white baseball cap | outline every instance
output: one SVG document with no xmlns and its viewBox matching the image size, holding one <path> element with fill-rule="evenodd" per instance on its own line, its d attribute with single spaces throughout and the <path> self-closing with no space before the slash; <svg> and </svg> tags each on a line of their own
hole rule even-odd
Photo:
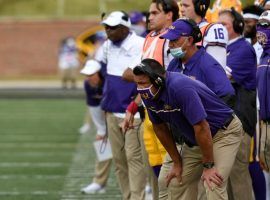
<svg viewBox="0 0 270 200">
<path fill-rule="evenodd" d="M 129 28 L 131 25 L 131 23 L 128 15 L 121 11 L 115 11 L 111 13 L 110 13 L 108 17 L 104 20 L 102 22 L 103 25 L 114 26 L 120 25 L 120 24 Z"/>
<path fill-rule="evenodd" d="M 87 75 L 89 76 L 94 74 L 100 70 L 101 69 L 101 65 L 98 61 L 91 59 L 92 60 L 88 60 L 85 65 L 83 69 L 79 72 L 82 74 Z"/>
</svg>

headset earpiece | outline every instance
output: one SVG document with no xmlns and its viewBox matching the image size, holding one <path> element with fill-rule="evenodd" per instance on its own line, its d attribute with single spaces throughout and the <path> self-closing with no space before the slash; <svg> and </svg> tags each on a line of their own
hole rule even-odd
<svg viewBox="0 0 270 200">
<path fill-rule="evenodd" d="M 163 88 L 165 85 L 165 79 L 156 73 L 155 73 L 148 67 L 144 64 L 142 62 L 141 66 L 145 72 L 146 72 L 149 77 L 152 84 L 157 88 Z"/>
<path fill-rule="evenodd" d="M 233 28 L 236 33 L 242 34 L 244 29 L 244 20 L 242 16 L 236 11 L 234 7 L 233 8 L 232 6 L 230 11 L 234 19 L 233 22 Z"/>
<path fill-rule="evenodd" d="M 195 11 L 197 15 L 202 16 L 200 17 L 205 17 L 205 15 L 209 6 L 210 2 L 209 0 L 193 0 L 194 8 Z"/>
<path fill-rule="evenodd" d="M 159 87 L 163 87 L 164 86 L 164 82 L 162 78 L 158 76 L 157 77 L 154 81 L 156 86 Z"/>
</svg>

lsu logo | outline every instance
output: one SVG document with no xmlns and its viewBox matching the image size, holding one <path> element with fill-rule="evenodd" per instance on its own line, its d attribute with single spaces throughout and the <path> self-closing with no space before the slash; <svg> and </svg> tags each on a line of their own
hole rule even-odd
<svg viewBox="0 0 270 200">
<path fill-rule="evenodd" d="M 146 99 L 150 99 L 150 98 L 148 93 L 142 93 L 144 94 L 140 94 L 142 98 L 148 100 Z"/>
<path fill-rule="evenodd" d="M 164 110 L 171 110 L 172 108 L 170 105 L 166 104 L 164 106 Z"/>
<path fill-rule="evenodd" d="M 196 80 L 196 77 L 194 76 L 189 76 L 190 79 L 195 80 Z"/>
<path fill-rule="evenodd" d="M 168 29 L 173 30 L 175 29 L 175 26 L 171 25 L 171 27 L 170 25 Z"/>
</svg>

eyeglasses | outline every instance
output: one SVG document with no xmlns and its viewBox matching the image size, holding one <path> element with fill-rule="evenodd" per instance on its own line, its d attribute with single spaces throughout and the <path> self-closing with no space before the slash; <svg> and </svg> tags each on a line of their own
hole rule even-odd
<svg viewBox="0 0 270 200">
<path fill-rule="evenodd" d="M 120 25 L 113 26 L 105 25 L 105 29 L 115 30 L 121 27 Z"/>
</svg>

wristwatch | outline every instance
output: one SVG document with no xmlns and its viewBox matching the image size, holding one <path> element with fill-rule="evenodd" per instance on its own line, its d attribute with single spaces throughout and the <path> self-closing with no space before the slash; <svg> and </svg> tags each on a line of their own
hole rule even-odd
<svg viewBox="0 0 270 200">
<path fill-rule="evenodd" d="M 204 163 L 203 164 L 203 168 L 208 169 L 210 169 L 214 167 L 214 162 L 206 162 Z"/>
</svg>

